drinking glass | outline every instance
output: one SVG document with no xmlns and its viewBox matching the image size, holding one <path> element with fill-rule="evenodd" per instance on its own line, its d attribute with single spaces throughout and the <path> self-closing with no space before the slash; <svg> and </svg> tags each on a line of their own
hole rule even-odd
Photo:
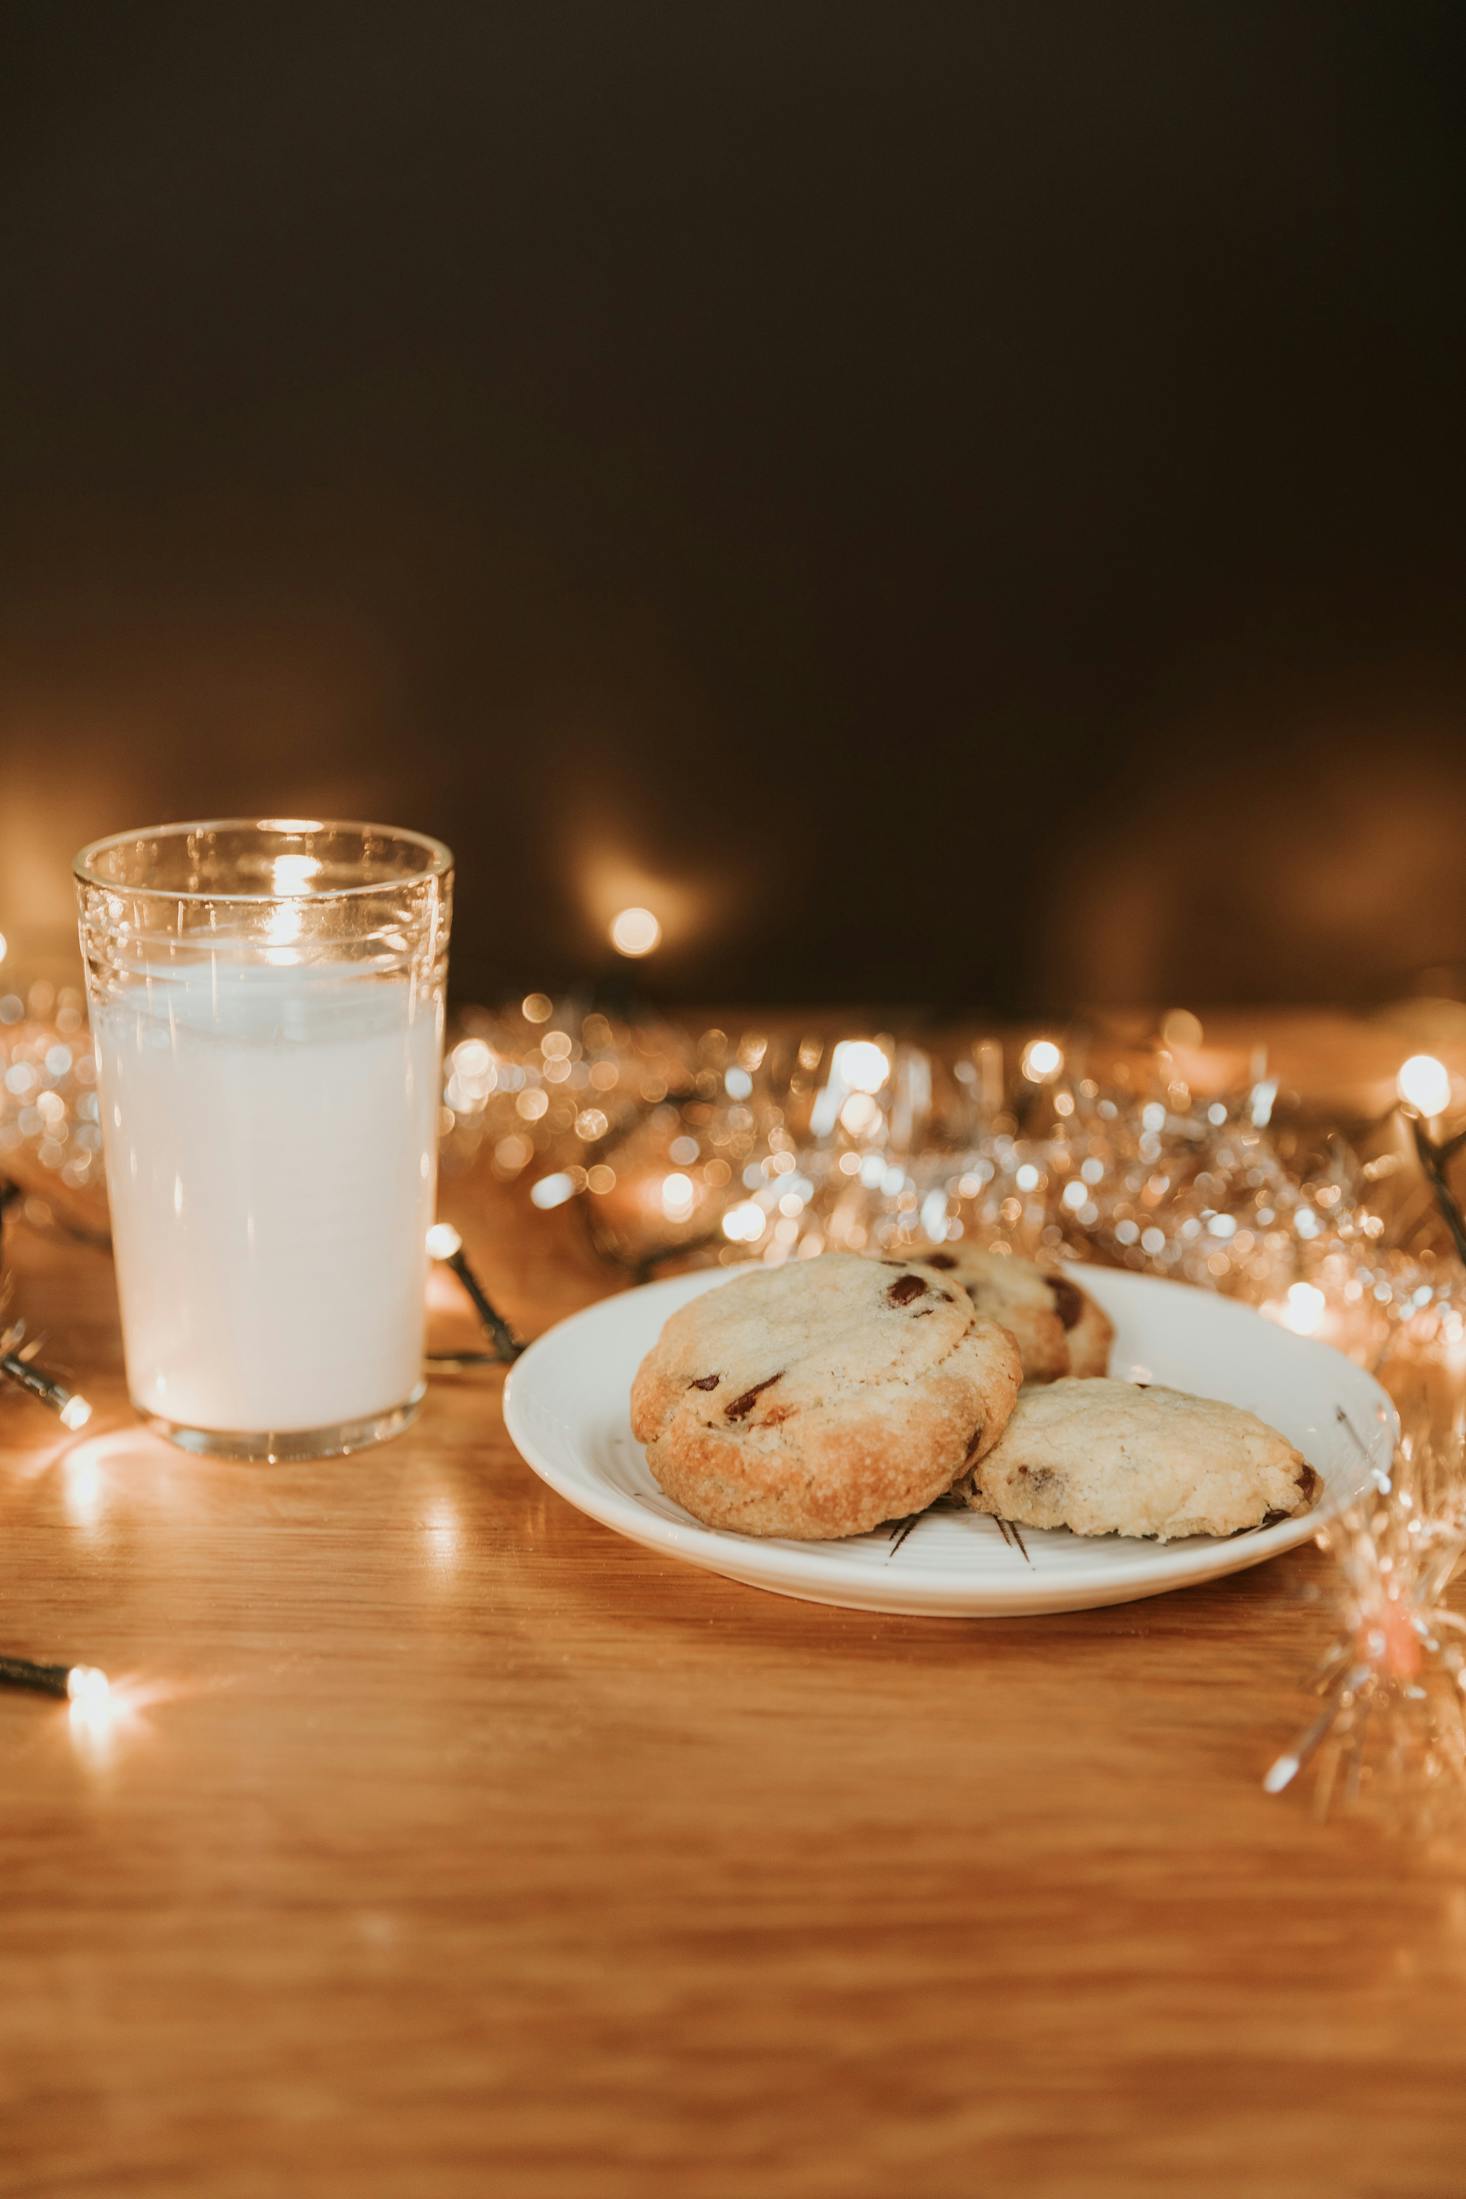
<svg viewBox="0 0 1466 2199">
<path fill-rule="evenodd" d="M 452 856 L 441 843 L 411 832 L 363 824 L 265 820 L 171 824 L 96 841 L 75 859 L 80 928 L 93 1030 L 129 1393 L 143 1419 L 186 1450 L 239 1459 L 293 1460 L 341 1454 L 387 1438 L 409 1423 L 422 1396 L 427 1232 L 434 1214 L 444 988 L 451 910 Z"/>
</svg>

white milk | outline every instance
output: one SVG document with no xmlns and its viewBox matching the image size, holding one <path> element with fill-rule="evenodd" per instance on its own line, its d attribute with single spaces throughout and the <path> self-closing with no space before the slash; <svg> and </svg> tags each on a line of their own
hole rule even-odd
<svg viewBox="0 0 1466 2199">
<path fill-rule="evenodd" d="M 185 1427 L 236 1434 L 318 1430 L 375 1416 L 414 1397 L 422 1380 L 427 1230 L 434 1214 L 441 1030 L 438 1004 L 406 978 L 336 963 L 317 967 L 207 963 L 140 976 L 94 1016 L 107 1167 L 130 1393 L 138 1408 Z"/>
</svg>

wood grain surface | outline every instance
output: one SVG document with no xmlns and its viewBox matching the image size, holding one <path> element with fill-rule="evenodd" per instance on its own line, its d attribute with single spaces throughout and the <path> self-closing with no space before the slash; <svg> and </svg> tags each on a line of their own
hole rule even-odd
<svg viewBox="0 0 1466 2199">
<path fill-rule="evenodd" d="M 1253 2195 L 1253 2199 L 1458 2199 L 1466 2190 L 1466 1849 L 1419 1846 L 1264 1798 L 1259 1776 L 1307 1710 L 1303 1684 L 1326 1625 L 1324 1561 L 1312 1550 L 1212 1586 L 1110 1611 L 1001 1623 L 875 1617 L 779 1600 L 654 1557 L 582 1518 L 538 1484 L 503 1435 L 497 1374 L 441 1379 L 410 1434 L 363 1458 L 300 1469 L 192 1463 L 137 1428 L 124 1393 L 106 1257 L 11 1232 L 25 1309 L 98 1400 L 95 1427 L 70 1439 L 37 1407 L 0 1397 L 1 1648 L 99 1663 L 122 1678 L 126 1713 L 97 1735 L 45 1700 L 0 1694 L 0 2195 L 162 2199 L 481 2199 L 865 2199 L 865 2195 Z M 565 1216 L 530 1216 L 502 1193 L 457 1210 L 486 1278 L 527 1334 L 607 1288 Z M 473 1340 L 469 1320 L 443 1308 L 438 1341 Z"/>
</svg>

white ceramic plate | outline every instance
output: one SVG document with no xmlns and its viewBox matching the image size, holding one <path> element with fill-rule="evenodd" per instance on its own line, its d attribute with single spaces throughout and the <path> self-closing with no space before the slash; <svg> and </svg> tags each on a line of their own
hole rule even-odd
<svg viewBox="0 0 1466 2199">
<path fill-rule="evenodd" d="M 987 1517 L 959 1512 L 926 1514 L 898 1547 L 887 1529 L 828 1544 L 758 1539 L 706 1528 L 662 1494 L 628 1425 L 633 1373 L 672 1310 L 729 1278 L 726 1269 L 684 1275 L 599 1302 L 548 1331 L 515 1364 L 504 1394 L 505 1423 L 521 1455 L 548 1484 L 589 1516 L 658 1551 L 753 1586 L 806 1600 L 903 1614 L 979 1616 L 1066 1611 L 1139 1599 L 1241 1570 L 1311 1538 L 1325 1514 L 1344 1505 L 1393 1454 L 1397 1419 L 1385 1392 L 1370 1376 L 1330 1348 L 1282 1330 L 1243 1305 L 1189 1286 L 1079 1265 L 1072 1271 L 1115 1321 L 1114 1376 L 1158 1382 L 1246 1407 L 1285 1434 L 1323 1477 L 1324 1487 L 1312 1513 L 1236 1537 L 1161 1544 L 1024 1529 L 1025 1556 Z"/>
</svg>

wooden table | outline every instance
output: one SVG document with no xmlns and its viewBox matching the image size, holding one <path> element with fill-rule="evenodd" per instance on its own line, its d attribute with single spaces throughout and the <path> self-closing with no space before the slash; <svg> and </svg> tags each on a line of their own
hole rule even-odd
<svg viewBox="0 0 1466 2199">
<path fill-rule="evenodd" d="M 502 1431 L 496 1374 L 440 1380 L 413 1432 L 373 1456 L 298 1470 L 194 1464 L 141 1432 L 127 1414 L 106 1258 L 17 1232 L 12 1243 L 27 1310 L 98 1399 L 96 1428 L 70 1440 L 37 1407 L 0 1399 L 5 1648 L 105 1665 L 135 1706 L 101 1739 L 43 1700 L 0 1694 L 0 2194 L 50 2199 L 318 2199 L 755 2199 L 1248 2194 L 1251 2199 L 1458 2199 L 1466 2189 L 1466 1851 L 1404 1844 L 1263 1796 L 1259 1775 L 1304 1715 L 1303 1681 L 1326 1624 L 1324 1561 L 1311 1551 L 1209 1587 L 1083 1616 L 965 1623 L 871 1616 L 781 1601 L 657 1559 L 578 1516 L 522 1467 Z M 529 1333 L 606 1288 L 567 1218 L 475 1203 L 462 1217 L 490 1283 Z"/>
</svg>

